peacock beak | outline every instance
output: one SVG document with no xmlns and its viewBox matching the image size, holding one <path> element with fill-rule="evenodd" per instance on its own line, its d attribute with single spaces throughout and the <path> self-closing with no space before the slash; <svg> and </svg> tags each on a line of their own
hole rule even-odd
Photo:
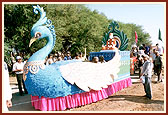
<svg viewBox="0 0 168 115">
<path fill-rule="evenodd" d="M 33 39 L 32 37 L 29 44 L 29 48 L 30 47 L 32 43 L 36 41 L 38 38 L 33 37 Z"/>
</svg>

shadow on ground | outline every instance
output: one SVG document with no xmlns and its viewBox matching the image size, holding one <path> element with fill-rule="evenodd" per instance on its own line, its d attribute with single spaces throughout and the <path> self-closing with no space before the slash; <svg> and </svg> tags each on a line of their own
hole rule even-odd
<svg viewBox="0 0 168 115">
<path fill-rule="evenodd" d="M 108 97 L 112 100 L 109 101 L 120 101 L 124 100 L 133 102 L 137 103 L 152 104 L 164 104 L 164 101 L 160 100 L 155 100 L 151 99 L 151 100 L 147 98 L 142 96 L 130 95 L 116 95 Z"/>
<path fill-rule="evenodd" d="M 31 96 L 28 94 L 24 94 L 24 96 L 20 96 L 18 92 L 17 93 L 13 93 L 12 96 L 12 105 L 13 105 L 10 109 L 9 107 L 9 111 L 38 111 L 36 110 L 35 110 L 31 103 Z"/>
</svg>

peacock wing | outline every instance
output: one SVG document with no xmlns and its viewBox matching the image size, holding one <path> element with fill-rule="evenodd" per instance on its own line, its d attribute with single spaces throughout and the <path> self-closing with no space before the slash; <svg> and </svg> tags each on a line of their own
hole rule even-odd
<svg viewBox="0 0 168 115">
<path fill-rule="evenodd" d="M 90 91 L 91 89 L 96 90 L 100 90 L 103 88 L 107 88 L 108 86 L 109 85 L 113 83 L 114 79 L 115 79 L 118 77 L 117 74 L 118 73 L 120 69 L 119 70 L 120 64 L 120 56 L 117 51 L 113 59 L 108 62 L 104 63 L 100 63 L 82 62 L 77 62 L 64 65 L 60 66 L 60 71 L 62 75 L 63 78 L 71 84 L 75 84 L 80 88 L 85 91 Z"/>
</svg>

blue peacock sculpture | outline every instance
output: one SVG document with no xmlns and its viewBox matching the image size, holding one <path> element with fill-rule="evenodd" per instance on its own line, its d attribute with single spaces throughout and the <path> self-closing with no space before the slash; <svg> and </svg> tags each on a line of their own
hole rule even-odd
<svg viewBox="0 0 168 115">
<path fill-rule="evenodd" d="M 47 41 L 46 45 L 41 49 L 33 54 L 28 60 L 24 67 L 24 76 L 25 84 L 29 94 L 33 96 L 38 96 L 39 98 L 43 97 L 50 98 L 64 97 L 70 95 L 79 94 L 85 92 L 89 92 L 92 90 L 102 90 L 102 88 L 106 88 L 113 83 L 114 79 L 118 77 L 117 74 L 120 70 L 119 68 L 120 66 L 120 56 L 117 49 L 114 58 L 113 59 L 105 63 L 95 63 L 78 61 L 78 60 L 59 61 L 50 65 L 46 66 L 44 63 L 44 61 L 46 57 L 52 50 L 55 44 L 56 39 L 56 35 L 51 20 L 47 19 L 46 14 L 43 9 L 43 8 L 38 5 L 33 7 L 36 14 L 40 11 L 40 18 L 33 26 L 31 30 L 31 34 L 32 38 L 30 41 L 29 47 L 34 41 L 42 39 L 46 39 Z"/>
</svg>

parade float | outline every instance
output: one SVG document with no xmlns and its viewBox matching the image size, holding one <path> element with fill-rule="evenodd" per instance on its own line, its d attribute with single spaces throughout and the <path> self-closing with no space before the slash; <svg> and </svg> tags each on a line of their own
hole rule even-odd
<svg viewBox="0 0 168 115">
<path fill-rule="evenodd" d="M 104 57 L 104 60 L 107 62 L 112 59 L 115 55 L 116 52 L 115 49 L 119 49 L 119 55 L 121 56 L 120 61 L 121 64 L 119 68 L 120 70 L 116 79 L 114 79 L 115 82 L 118 81 L 125 79 L 129 79 L 130 81 L 130 51 L 123 51 L 127 48 L 128 44 L 128 40 L 126 34 L 124 34 L 124 32 L 119 30 L 119 26 L 117 22 L 116 21 L 112 21 L 109 26 L 108 29 L 109 30 L 107 34 L 106 32 L 102 40 L 102 50 L 99 52 L 90 52 L 90 61 L 95 57 Z"/>
<path fill-rule="evenodd" d="M 46 39 L 47 43 L 44 47 L 33 54 L 28 60 L 24 67 L 24 71 L 23 75 L 26 87 L 28 92 L 31 96 L 32 105 L 36 109 L 43 111 L 58 111 L 85 105 L 104 99 L 118 91 L 124 88 L 131 86 L 132 83 L 128 73 L 129 69 L 129 63 L 128 59 L 129 52 L 120 51 L 118 50 L 123 50 L 126 48 L 128 41 L 125 34 L 116 29 L 114 24 L 111 32 L 114 36 L 106 34 L 107 35 L 103 42 L 109 41 L 109 45 L 115 45 L 109 50 L 107 45 L 104 50 L 105 54 L 110 52 L 114 55 L 110 57 L 112 58 L 105 63 L 100 63 L 84 62 L 77 60 L 59 61 L 47 66 L 43 63 L 45 59 L 52 50 L 55 44 L 56 36 L 51 20 L 47 19 L 46 14 L 43 9 L 43 8 L 38 5 L 33 7 L 35 12 L 37 15 L 40 11 L 40 18 L 33 26 L 31 30 L 31 35 L 32 39 L 30 41 L 29 47 L 35 41 L 42 39 Z M 117 34 L 116 31 L 121 33 Z"/>
</svg>

